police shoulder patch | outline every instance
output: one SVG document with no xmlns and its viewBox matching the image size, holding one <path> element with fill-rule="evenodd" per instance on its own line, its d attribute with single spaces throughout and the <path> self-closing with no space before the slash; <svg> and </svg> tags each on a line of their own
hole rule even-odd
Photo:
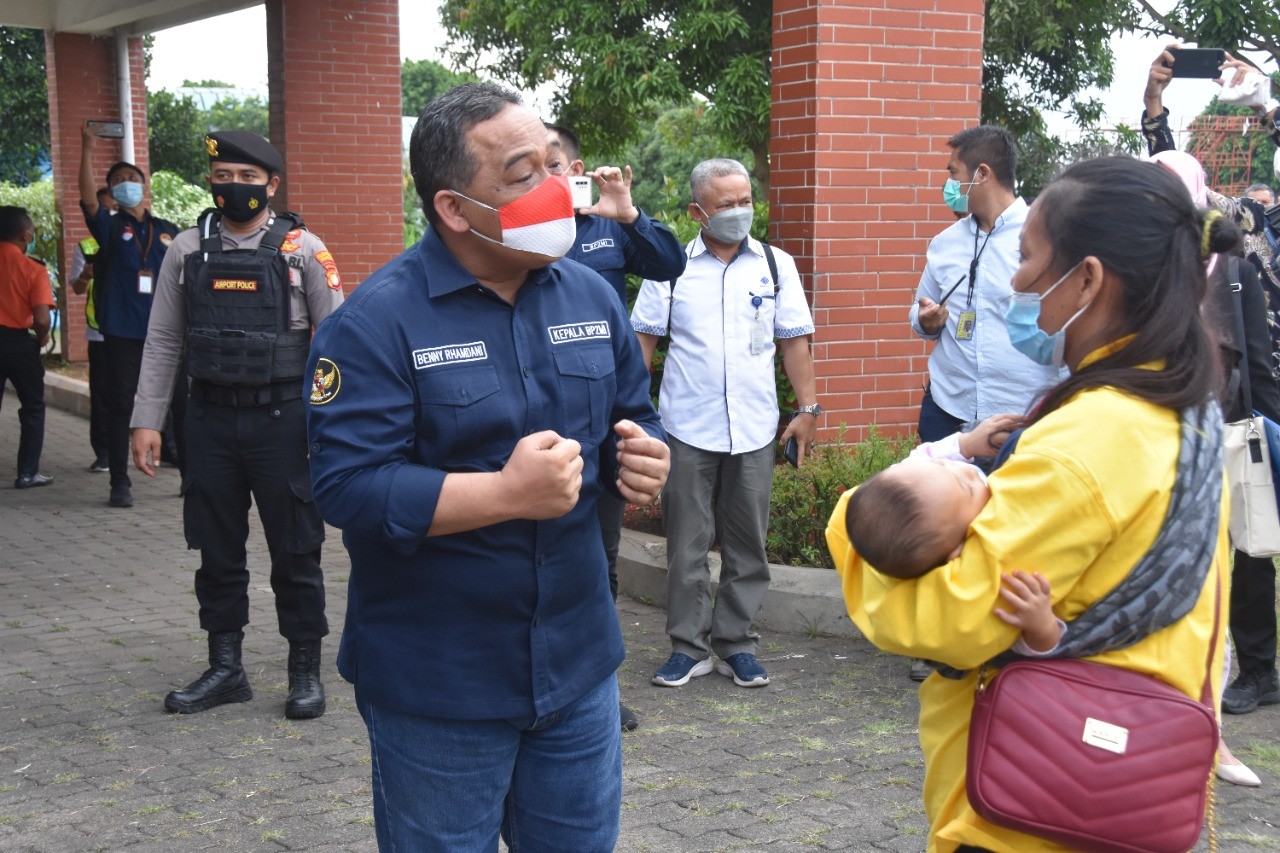
<svg viewBox="0 0 1280 853">
<path fill-rule="evenodd" d="M 310 401 L 311 405 L 324 405 L 335 399 L 341 387 L 341 376 L 339 368 L 331 359 L 321 357 L 317 362 L 312 382 Z"/>
<path fill-rule="evenodd" d="M 342 286 L 341 278 L 331 253 L 326 250 L 316 253 L 313 258 L 321 264 L 325 271 L 325 276 L 328 287 L 333 290 L 340 290 Z"/>
</svg>

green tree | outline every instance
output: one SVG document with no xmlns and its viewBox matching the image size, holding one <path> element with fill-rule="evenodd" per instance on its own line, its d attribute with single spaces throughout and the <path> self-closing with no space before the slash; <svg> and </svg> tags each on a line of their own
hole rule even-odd
<svg viewBox="0 0 1280 853">
<path fill-rule="evenodd" d="M 209 130 L 245 130 L 269 138 L 269 106 L 262 98 L 252 95 L 243 99 L 230 97 L 220 99 L 210 106 L 205 118 Z"/>
<path fill-rule="evenodd" d="M 688 203 L 688 176 L 697 163 L 713 157 L 729 157 L 740 160 L 750 170 L 753 165 L 752 153 L 747 149 L 727 147 L 710 126 L 705 104 L 691 99 L 681 103 L 668 105 L 659 112 L 655 121 L 645 126 L 636 140 L 621 150 L 614 159 L 598 157 L 589 149 L 582 152 L 589 168 L 610 164 L 633 166 L 632 201 L 645 210 L 655 213 L 674 206 L 682 210 Z"/>
<path fill-rule="evenodd" d="M 428 102 L 444 91 L 462 82 L 476 81 L 478 78 L 471 74 L 453 72 L 443 65 L 432 60 L 406 60 L 402 63 L 402 115 L 413 117 L 417 117 Z"/>
<path fill-rule="evenodd" d="M 480 67 L 498 79 L 531 91 L 549 82 L 557 86 L 551 109 L 559 121 L 573 127 L 592 156 L 608 158 L 639 136 L 644 125 L 655 120 L 662 107 L 698 95 L 706 100 L 708 123 L 717 136 L 753 152 L 754 174 L 762 188 L 767 188 L 769 125 L 772 4 L 769 0 L 567 0 L 444 0 L 440 12 L 455 55 L 465 67 Z"/>
<path fill-rule="evenodd" d="M 165 170 L 175 173 L 189 183 L 202 184 L 208 169 L 208 160 L 201 140 L 208 129 L 206 117 L 192 97 L 160 89 L 149 94 L 147 108 L 150 133 L 150 160 L 153 171 Z"/>
<path fill-rule="evenodd" d="M 1047 0 L 1033 4 L 1020 0 L 987 0 L 985 13 L 982 102 L 982 122 L 1003 126 L 1017 137 L 1023 154 L 1019 168 L 1019 190 L 1027 198 L 1033 197 L 1074 153 L 1069 145 L 1048 131 L 1043 115 L 1046 110 L 1066 110 L 1095 143 L 1103 106 L 1098 99 L 1083 94 L 1093 88 L 1107 89 L 1113 81 L 1113 58 L 1110 41 L 1117 32 L 1135 27 L 1139 18 L 1131 0 Z M 1132 147 L 1134 137 L 1122 134 L 1118 142 Z"/>
<path fill-rule="evenodd" d="M 1224 2 L 1220 0 L 1179 0 L 1169 12 L 1161 12 L 1148 0 L 1135 0 L 1137 6 L 1144 14 L 1148 21 L 1144 29 L 1161 34 L 1167 34 L 1186 41 L 1196 41 L 1206 47 L 1223 47 L 1238 55 L 1241 49 L 1264 52 L 1280 65 L 1280 12 L 1275 3 Z"/>
<path fill-rule="evenodd" d="M 173 222 L 181 228 L 194 227 L 199 214 L 205 209 L 213 205 L 207 183 L 202 178 L 198 184 L 189 183 L 176 173 L 161 170 L 153 173 L 151 185 L 152 210 L 155 215 Z"/>
<path fill-rule="evenodd" d="M 38 179 L 48 159 L 50 134 L 45 67 L 44 33 L 39 30 L 14 27 L 0 27 L 0 117 L 0 181 L 26 184 Z"/>
</svg>

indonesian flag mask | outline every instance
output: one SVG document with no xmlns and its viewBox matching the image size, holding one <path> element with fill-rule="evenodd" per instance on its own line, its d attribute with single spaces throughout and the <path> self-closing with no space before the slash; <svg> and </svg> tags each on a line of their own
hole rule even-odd
<svg viewBox="0 0 1280 853">
<path fill-rule="evenodd" d="M 454 194 L 477 205 L 498 213 L 501 229 L 501 239 L 495 239 L 479 232 L 473 226 L 470 232 L 487 241 L 513 249 L 555 259 L 562 258 L 572 246 L 577 230 L 567 176 L 549 176 L 534 190 L 497 209 L 453 190 Z"/>
</svg>

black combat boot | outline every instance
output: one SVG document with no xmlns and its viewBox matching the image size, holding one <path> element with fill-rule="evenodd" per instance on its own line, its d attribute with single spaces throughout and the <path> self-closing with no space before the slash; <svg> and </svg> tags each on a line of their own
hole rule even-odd
<svg viewBox="0 0 1280 853">
<path fill-rule="evenodd" d="M 286 701 L 285 716 L 291 719 L 307 719 L 319 717 L 325 712 L 325 693 L 320 677 L 321 640 L 290 641 L 288 664 L 289 693 Z"/>
<path fill-rule="evenodd" d="M 249 701 L 252 697 L 252 691 L 241 662 L 241 647 L 243 632 L 230 632 L 210 633 L 208 640 L 210 668 L 184 689 L 172 691 L 167 695 L 164 704 L 167 711 L 178 713 L 195 713 L 228 703 Z"/>
</svg>

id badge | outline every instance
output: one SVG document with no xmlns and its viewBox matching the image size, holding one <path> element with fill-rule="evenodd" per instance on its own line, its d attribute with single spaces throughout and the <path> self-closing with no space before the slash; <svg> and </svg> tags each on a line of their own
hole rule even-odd
<svg viewBox="0 0 1280 853">
<path fill-rule="evenodd" d="M 960 314 L 957 323 L 956 340 L 971 340 L 975 331 L 976 323 L 976 312 L 973 310 L 966 310 Z"/>
<path fill-rule="evenodd" d="M 148 270 L 140 270 L 138 274 L 137 291 L 138 295 L 152 295 L 154 290 L 154 281 L 153 274 Z"/>
<path fill-rule="evenodd" d="M 750 351 L 752 355 L 759 355 L 765 351 L 767 342 L 769 340 L 766 328 L 764 322 L 757 316 L 752 326 L 750 340 Z"/>
</svg>

